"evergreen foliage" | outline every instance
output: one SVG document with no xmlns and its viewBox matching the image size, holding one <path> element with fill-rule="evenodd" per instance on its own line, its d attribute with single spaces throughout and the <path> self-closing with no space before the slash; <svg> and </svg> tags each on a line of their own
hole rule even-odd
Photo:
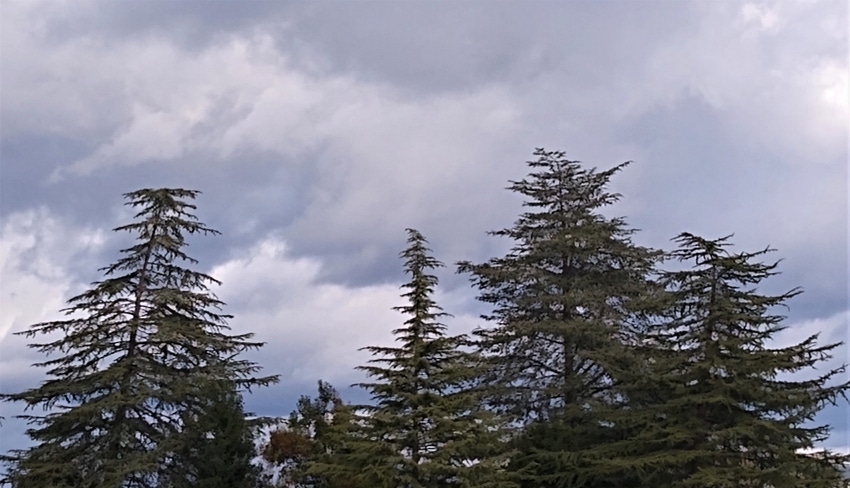
<svg viewBox="0 0 850 488">
<path fill-rule="evenodd" d="M 596 415 L 598 405 L 616 401 L 614 369 L 623 369 L 627 357 L 624 345 L 632 340 L 645 299 L 656 287 L 648 280 L 660 253 L 631 243 L 632 232 L 621 218 L 608 218 L 599 211 L 616 202 L 620 196 L 605 190 L 611 177 L 628 163 L 603 171 L 582 168 L 579 162 L 567 160 L 563 152 L 539 149 L 533 154 L 538 158 L 527 163 L 532 172 L 524 179 L 512 183 L 509 189 L 525 197 L 524 206 L 529 208 L 510 228 L 490 233 L 515 242 L 508 255 L 481 264 L 459 263 L 459 272 L 468 273 L 480 293 L 479 299 L 495 308 L 485 317 L 494 327 L 477 330 L 478 346 L 489 363 L 482 381 L 490 387 L 488 402 L 499 411 L 507 413 L 517 425 L 526 426 L 511 465 L 520 474 L 524 486 L 592 486 L 583 452 L 611 435 L 609 426 Z"/>
<path fill-rule="evenodd" d="M 26 434 L 37 444 L 30 449 L 14 451 L 3 457 L 8 467 L 8 480 L 15 487 L 152 488 L 159 485 L 161 473 L 188 468 L 176 464 L 187 416 L 203 415 L 210 406 L 209 386 L 222 384 L 244 389 L 277 381 L 276 376 L 254 377 L 260 367 L 237 356 L 242 352 L 263 345 L 250 340 L 253 334 L 227 335 L 229 317 L 219 311 L 223 305 L 208 288 L 216 279 L 186 267 L 198 263 L 184 252 L 187 235 L 214 235 L 218 232 L 199 222 L 192 212 L 197 191 L 178 189 L 145 189 L 125 194 L 127 205 L 137 210 L 135 221 L 114 230 L 134 234 L 137 243 L 121 251 L 122 257 L 102 270 L 105 279 L 94 283 L 92 288 L 69 300 L 68 319 L 32 325 L 23 335 L 46 338 L 29 346 L 51 357 L 35 366 L 48 368 L 48 379 L 39 386 L 19 393 L 1 395 L 4 401 L 23 402 L 28 410 L 44 408 L 45 414 L 23 416 L 31 425 Z"/>
<path fill-rule="evenodd" d="M 231 381 L 205 386 L 204 390 L 208 399 L 197 412 L 182 411 L 183 425 L 181 433 L 172 440 L 175 447 L 172 461 L 160 477 L 159 486 L 165 488 L 258 488 L 262 486 L 259 468 L 251 463 L 255 453 L 251 426 L 244 411 L 241 395 L 233 388 Z"/>
<path fill-rule="evenodd" d="M 317 430 L 314 454 L 303 464 L 303 468 L 297 472 L 297 481 L 307 488 L 370 488 L 374 486 L 385 486 L 372 484 L 376 470 L 368 464 L 373 459 L 368 456 L 374 451 L 375 442 L 364 435 L 364 424 L 351 405 L 339 403 L 333 406 L 333 413 L 327 417 L 330 421 L 325 423 L 322 430 Z M 369 470 L 368 474 L 363 470 Z"/>
<path fill-rule="evenodd" d="M 346 419 L 345 408 L 337 391 L 327 382 L 319 381 L 317 398 L 303 396 L 298 400 L 296 410 L 291 413 L 285 427 L 272 432 L 268 444 L 264 447 L 262 455 L 266 461 L 275 465 L 278 472 L 278 484 L 304 488 L 345 486 L 346 480 L 338 480 L 327 474 L 321 477 L 307 472 L 306 466 L 308 462 L 332 454 L 339 448 L 334 441 L 340 437 L 336 433 L 338 424 Z"/>
<path fill-rule="evenodd" d="M 730 253 L 728 237 L 710 241 L 684 232 L 676 239 L 680 247 L 671 255 L 693 267 L 663 274 L 670 301 L 665 319 L 649 329 L 638 347 L 646 362 L 627 382 L 634 398 L 630 409 L 624 410 L 617 421 L 632 433 L 602 456 L 616 461 L 601 461 L 621 473 L 639 474 L 645 487 L 732 487 L 745 486 L 783 488 L 847 486 L 841 479 L 848 457 L 831 453 L 803 454 L 828 437 L 829 426 L 811 425 L 817 412 L 846 394 L 849 382 L 835 384 L 837 377 L 845 372 L 844 366 L 812 376 L 813 371 L 841 344 L 816 345 L 817 335 L 813 335 L 798 344 L 772 349 L 770 343 L 785 326 L 781 325 L 783 317 L 770 312 L 800 292 L 795 289 L 779 295 L 760 294 L 755 287 L 774 274 L 777 263 L 767 264 L 756 261 L 770 251 Z"/>
<path fill-rule="evenodd" d="M 636 245 L 624 219 L 602 213 L 620 198 L 606 188 L 625 163 L 604 171 L 586 169 L 559 151 L 536 150 L 527 176 L 508 187 L 525 198 L 524 210 L 512 227 L 489 233 L 513 242 L 507 254 L 480 264 L 459 263 L 491 311 L 473 337 L 449 335 L 443 321 L 447 315 L 433 298 L 438 281 L 433 272 L 441 266 L 418 231 L 407 228 L 407 248 L 400 253 L 409 281 L 402 285 L 402 325 L 394 330 L 395 345 L 365 347 L 373 358 L 359 369 L 369 378 L 358 386 L 371 393 L 372 405 L 346 405 L 332 385 L 320 380 L 317 397 L 302 396 L 283 429 L 272 432 L 260 455 L 277 469 L 277 486 L 301 488 L 740 488 L 846 488 L 850 456 L 817 450 L 831 429 L 814 421 L 824 407 L 847 399 L 846 367 L 822 369 L 841 344 L 819 345 L 816 333 L 796 344 L 776 348 L 773 340 L 786 327 L 776 309 L 801 292 L 797 289 L 772 296 L 757 288 L 776 273 L 778 263 L 762 262 L 770 250 L 731 253 L 729 237 L 711 240 L 683 232 L 675 240 L 679 247 L 669 254 Z M 146 189 L 124 194 L 135 220 L 114 230 L 131 233 L 136 239 L 88 290 L 69 300 L 65 319 L 35 324 L 21 334 L 34 341 L 29 346 L 49 357 L 35 366 L 47 368 L 47 379 L 35 388 L 0 395 L 0 400 L 23 403 L 33 446 L 0 456 L 8 471 L 0 483 L 19 488 L 259 488 L 269 486 L 255 465 L 254 425 L 247 420 L 240 391 L 277 382 L 277 376 L 258 377 L 259 367 L 239 354 L 263 346 L 248 334 L 230 334 L 222 303 L 209 289 L 217 280 L 190 268 L 198 263 L 185 252 L 187 236 L 218 234 L 194 216 L 196 190 Z M 658 271 L 663 258 L 679 261 L 681 270 Z"/>
<path fill-rule="evenodd" d="M 498 452 L 499 432 L 490 415 L 480 409 L 478 398 L 474 391 L 466 388 L 474 375 L 474 367 L 470 357 L 461 349 L 466 343 L 464 336 L 446 336 L 446 327 L 438 321 L 446 315 L 432 298 L 438 278 L 428 272 L 443 265 L 430 255 L 425 238 L 417 231 L 408 228 L 408 248 L 401 253 L 410 281 L 403 286 L 408 304 L 394 308 L 407 317 L 402 327 L 393 331 L 398 345 L 394 347 L 367 347 L 374 357 L 367 366 L 359 367 L 374 380 L 360 385 L 371 393 L 376 404 L 358 407 L 356 413 L 349 410 L 350 421 L 336 423 L 343 442 L 336 442 L 344 448 L 312 465 L 312 471 L 352 480 L 356 486 L 379 488 L 456 486 L 461 487 L 512 486 L 503 479 L 499 459 L 492 457 L 493 452 Z"/>
</svg>

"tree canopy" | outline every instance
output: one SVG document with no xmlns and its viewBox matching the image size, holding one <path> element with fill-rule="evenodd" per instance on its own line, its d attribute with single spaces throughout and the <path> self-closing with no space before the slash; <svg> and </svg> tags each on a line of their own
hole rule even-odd
<svg viewBox="0 0 850 488">
<path fill-rule="evenodd" d="M 617 380 L 610 371 L 624 361 L 624 343 L 634 334 L 635 318 L 641 314 L 648 294 L 656 287 L 649 278 L 660 253 L 634 244 L 630 236 L 634 233 L 621 218 L 606 217 L 600 210 L 618 201 L 619 195 L 606 190 L 610 178 L 625 167 L 625 163 L 605 171 L 583 168 L 579 162 L 568 160 L 563 152 L 537 149 L 534 160 L 527 162 L 531 172 L 526 178 L 512 183 L 509 189 L 525 197 L 526 210 L 511 227 L 490 234 L 510 239 L 514 244 L 509 253 L 480 264 L 461 262 L 458 270 L 469 274 L 483 302 L 493 305 L 493 311 L 483 318 L 493 325 L 476 330 L 478 348 L 489 363 L 484 381 L 489 387 L 488 403 L 526 429 L 511 464 L 528 486 L 585 486 L 583 452 L 609 434 L 596 415 L 598 405 L 617 400 L 613 390 Z"/>
<path fill-rule="evenodd" d="M 405 304 L 394 308 L 406 317 L 402 326 L 393 330 L 396 346 L 371 346 L 364 348 L 374 356 L 369 364 L 360 367 L 373 381 L 358 384 L 371 393 L 374 404 L 357 406 L 345 432 L 350 449 L 338 452 L 313 466 L 313 472 L 346 473 L 357 486 L 384 487 L 511 486 L 504 476 L 504 471 L 492 454 L 499 451 L 499 429 L 492 414 L 483 410 L 476 390 L 469 388 L 476 375 L 475 361 L 463 348 L 468 340 L 463 336 L 448 336 L 445 325 L 438 321 L 447 315 L 435 302 L 433 296 L 439 279 L 431 272 L 444 265 L 430 255 L 425 238 L 416 230 L 408 229 L 408 246 L 401 254 L 409 281 L 403 285 Z"/>
<path fill-rule="evenodd" d="M 242 355 L 263 345 L 249 332 L 231 333 L 224 303 L 213 294 L 216 278 L 194 268 L 199 263 L 185 252 L 188 238 L 218 235 L 194 216 L 197 191 L 172 188 L 138 190 L 124 195 L 135 214 L 132 221 L 115 229 L 135 239 L 87 290 L 69 299 L 64 319 L 34 324 L 21 332 L 46 359 L 34 366 L 46 369 L 46 379 L 38 386 L 0 395 L 0 400 L 22 403 L 32 445 L 0 456 L 7 470 L 1 482 L 17 488 L 179 488 L 183 487 L 286 488 L 698 488 L 845 488 L 849 456 L 820 448 L 832 431 L 817 418 L 826 406 L 848 400 L 845 366 L 825 367 L 842 344 L 821 344 L 815 332 L 797 343 L 777 345 L 776 338 L 787 326 L 781 312 L 801 290 L 772 294 L 763 291 L 780 263 L 765 261 L 772 250 L 734 251 L 729 237 L 711 239 L 681 232 L 670 252 L 639 245 L 625 218 L 610 216 L 620 196 L 608 187 L 627 162 L 602 171 L 568 159 L 564 152 L 537 149 L 524 179 L 510 182 L 509 190 L 524 197 L 523 209 L 511 227 L 489 233 L 510 243 L 508 252 L 480 263 L 459 261 L 458 272 L 468 277 L 485 312 L 473 333 L 454 333 L 451 316 L 437 303 L 440 270 L 444 269 L 421 232 L 408 228 L 406 246 L 400 254 L 405 275 L 397 326 L 386 325 L 391 344 L 362 347 L 372 358 L 351 372 L 361 380 L 353 386 L 371 398 L 353 405 L 328 383 L 320 380 L 317 397 L 302 396 L 288 419 L 277 418 L 275 431 L 261 430 L 244 410 L 243 391 L 277 382 L 278 376 L 260 376 L 260 366 Z M 257 463 L 274 469 L 273 481 L 266 479 Z M 258 431 L 270 439 L 259 447 Z"/>
<path fill-rule="evenodd" d="M 184 251 L 187 236 L 218 234 L 195 218 L 193 200 L 198 191 L 165 188 L 140 190 L 125 194 L 127 205 L 136 210 L 135 220 L 114 230 L 133 234 L 137 243 L 123 250 L 118 261 L 100 270 L 105 278 L 68 302 L 68 319 L 35 324 L 22 333 L 28 338 L 45 337 L 29 346 L 50 357 L 35 366 L 47 368 L 48 379 L 37 387 L 1 396 L 6 401 L 23 402 L 28 410 L 45 408 L 46 414 L 23 416 L 32 426 L 26 433 L 37 445 L 5 455 L 10 484 L 21 487 L 67 486 L 97 488 L 124 487 L 155 488 L 164 474 L 184 467 L 174 465 L 187 459 L 177 455 L 188 417 L 205 416 L 210 406 L 208 385 L 231 385 L 238 388 L 275 383 L 277 376 L 256 377 L 259 366 L 237 356 L 263 344 L 251 341 L 252 333 L 228 335 L 227 316 L 220 311 L 224 304 L 209 289 L 216 279 L 188 267 L 198 263 Z"/>
<path fill-rule="evenodd" d="M 835 381 L 846 371 L 843 367 L 816 373 L 818 365 L 828 359 L 839 344 L 818 345 L 816 333 L 799 343 L 774 348 L 771 340 L 785 328 L 775 310 L 800 292 L 797 288 L 777 295 L 760 294 L 756 287 L 775 274 L 778 263 L 759 262 L 771 249 L 752 252 L 729 252 L 729 238 L 707 239 L 684 232 L 675 239 L 679 246 L 670 256 L 691 266 L 662 274 L 668 294 L 665 315 L 647 330 L 636 348 L 644 360 L 643 367 L 636 369 L 626 383 L 633 399 L 628 410 L 621 411 L 616 421 L 626 426 L 630 436 L 612 445 L 605 454 L 616 462 L 600 462 L 620 472 L 638 473 L 647 487 L 702 487 L 707 486 L 842 487 L 842 470 L 849 457 L 826 451 L 814 455 L 810 451 L 826 438 L 829 428 L 814 424 L 816 414 L 828 403 L 836 403 L 847 391 L 848 383 Z"/>
</svg>

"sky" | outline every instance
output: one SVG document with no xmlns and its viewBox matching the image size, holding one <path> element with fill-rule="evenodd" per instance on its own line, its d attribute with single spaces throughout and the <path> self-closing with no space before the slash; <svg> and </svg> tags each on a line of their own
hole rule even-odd
<svg viewBox="0 0 850 488">
<path fill-rule="evenodd" d="M 685 230 L 711 239 L 733 233 L 737 251 L 756 251 L 770 245 L 783 273 L 762 284 L 761 291 L 779 293 L 798 286 L 805 292 L 791 300 L 777 345 L 789 345 L 818 332 L 822 344 L 847 341 L 850 322 L 848 287 L 848 30 L 848 2 L 830 0 L 687 2 L 658 1 L 556 2 L 294 2 L 33 0 L 0 2 L 0 392 L 20 391 L 43 381 L 43 371 L 30 365 L 45 358 L 26 347 L 27 339 L 13 334 L 35 323 L 58 318 L 66 300 L 102 277 L 96 270 L 114 261 L 130 238 L 110 230 L 132 219 L 120 195 L 146 186 L 199 189 L 197 216 L 223 235 L 190 240 L 199 269 L 223 281 L 214 291 L 227 305 L 233 333 L 253 332 L 267 346 L 249 356 L 282 382 L 246 396 L 247 409 L 259 415 L 288 415 L 300 395 L 314 395 L 319 378 L 337 386 L 348 400 L 364 400 L 363 393 L 347 386 L 363 378 L 353 368 L 369 359 L 359 347 L 390 343 L 403 318 L 390 308 L 401 303 L 402 261 L 407 226 L 421 230 L 446 268 L 439 271 L 438 303 L 454 317 L 445 321 L 453 334 L 484 325 L 478 316 L 486 311 L 465 276 L 454 273 L 457 260 L 480 262 L 505 252 L 511 244 L 486 233 L 510 226 L 522 210 L 520 199 L 504 188 L 527 173 L 526 162 L 536 147 L 565 151 L 569 158 L 602 169 L 633 160 L 610 184 L 623 199 L 606 213 L 625 216 L 638 244 L 670 250 L 672 237 Z M 1 451 L 26 445 L 19 405 L 2 404 Z M 834 426 L 827 448 L 850 446 L 847 403 L 825 409 L 819 420 Z M 848 362 L 848 346 L 841 346 L 824 369 Z"/>
</svg>

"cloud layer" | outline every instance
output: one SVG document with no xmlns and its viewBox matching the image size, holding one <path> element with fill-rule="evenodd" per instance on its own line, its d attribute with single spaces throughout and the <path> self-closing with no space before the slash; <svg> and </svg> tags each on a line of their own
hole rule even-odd
<svg viewBox="0 0 850 488">
<path fill-rule="evenodd" d="M 248 400 L 257 411 L 285 410 L 320 377 L 345 385 L 355 377 L 350 368 L 364 360 L 356 348 L 386 340 L 399 319 L 389 308 L 397 303 L 404 227 L 421 229 L 442 261 L 483 260 L 503 252 L 509 244 L 486 236 L 484 232 L 508 226 L 522 210 L 520 200 L 502 189 L 527 171 L 523 164 L 535 146 L 561 149 L 592 166 L 609 167 L 629 159 L 636 161 L 612 183 L 625 197 L 612 211 L 643 230 L 635 238 L 642 244 L 669 248 L 669 237 L 685 230 L 711 237 L 733 233 L 742 250 L 777 247 L 783 273 L 766 287 L 779 292 L 800 285 L 807 291 L 791 303 L 788 337 L 817 330 L 836 341 L 847 327 L 848 271 L 848 5 L 828 0 L 687 3 L 577 2 L 536 4 L 406 3 L 156 2 L 116 3 L 85 0 L 2 3 L 0 123 L 0 252 L 0 384 L 17 386 L 40 376 L 24 366 L 37 360 L 11 332 L 53 316 L 126 242 L 108 231 L 131 217 L 121 206 L 120 193 L 148 186 L 179 186 L 203 190 L 198 215 L 225 236 L 192 243 L 191 252 L 224 283 L 219 295 L 230 304 L 236 331 L 252 331 L 270 345 L 255 358 L 289 383 Z M 448 268 L 440 297 L 460 332 L 472 328 L 481 309 L 464 279 Z M 827 416 L 846 433 L 847 417 L 835 408 Z"/>
</svg>

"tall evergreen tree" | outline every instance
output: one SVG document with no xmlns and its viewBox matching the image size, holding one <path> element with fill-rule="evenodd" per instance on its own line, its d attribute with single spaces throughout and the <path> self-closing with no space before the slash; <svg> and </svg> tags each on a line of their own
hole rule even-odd
<svg viewBox="0 0 850 488">
<path fill-rule="evenodd" d="M 69 300 L 68 319 L 36 324 L 20 334 L 30 338 L 44 336 L 46 341 L 33 343 L 29 346 L 52 357 L 36 366 L 48 368 L 48 379 L 39 386 L 17 393 L 1 395 L 4 401 L 23 402 L 28 410 L 40 407 L 47 411 L 42 415 L 23 415 L 32 427 L 26 432 L 36 445 L 28 449 L 14 451 L 3 457 L 8 467 L 8 479 L 14 487 L 74 486 L 78 488 L 157 487 L 161 473 L 179 467 L 173 465 L 186 413 L 199 414 L 207 411 L 209 395 L 205 388 L 212 384 L 231 384 L 238 388 L 269 384 L 277 380 L 275 376 L 257 377 L 258 365 L 237 357 L 244 350 L 261 347 L 262 343 L 250 341 L 252 334 L 228 335 L 227 316 L 219 312 L 223 304 L 208 288 L 218 282 L 212 277 L 188 268 L 197 262 L 184 252 L 187 235 L 214 235 L 218 232 L 201 224 L 193 214 L 196 191 L 177 189 L 145 189 L 125 194 L 127 205 L 137 210 L 135 221 L 114 230 L 134 234 L 137 243 L 123 250 L 120 259 L 101 270 L 106 278 L 93 284 L 92 288 Z"/>
<path fill-rule="evenodd" d="M 241 396 L 230 380 L 207 385 L 203 388 L 208 400 L 202 403 L 197 411 L 183 410 L 182 415 L 182 432 L 170 440 L 175 447 L 172 459 L 161 475 L 158 485 L 162 488 L 262 488 L 260 468 L 252 463 L 255 453 L 252 424 L 246 417 Z"/>
<path fill-rule="evenodd" d="M 805 454 L 827 438 L 829 426 L 812 424 L 816 415 L 826 405 L 846 396 L 850 382 L 835 381 L 845 372 L 844 366 L 816 374 L 815 370 L 840 344 L 817 345 L 817 334 L 789 347 L 773 348 L 770 343 L 781 330 L 784 317 L 771 312 L 800 292 L 796 289 L 777 295 L 760 294 L 755 288 L 776 272 L 777 263 L 767 264 L 757 261 L 770 251 L 730 253 L 728 238 L 709 240 L 683 232 L 676 240 L 680 246 L 672 255 L 693 267 L 663 274 L 671 302 L 665 319 L 649 329 L 638 347 L 647 361 L 627 382 L 635 403 L 616 421 L 633 433 L 629 438 L 608 446 L 610 451 L 599 455 L 618 460 L 614 463 L 600 461 L 621 473 L 639 474 L 645 487 L 737 487 L 741 486 L 786 488 L 809 487 L 834 488 L 848 486 L 840 479 L 848 457 L 829 452 Z"/>
<path fill-rule="evenodd" d="M 531 170 L 528 177 L 512 183 L 509 189 L 525 197 L 524 206 L 529 208 L 511 227 L 490 234 L 511 239 L 515 244 L 507 255 L 481 264 L 459 263 L 459 272 L 470 274 L 473 283 L 480 291 L 479 300 L 494 306 L 492 313 L 483 317 L 494 327 L 476 330 L 479 348 L 490 363 L 483 381 L 490 386 L 489 404 L 508 415 L 525 431 L 517 443 L 518 451 L 511 464 L 523 478 L 523 487 L 553 487 L 592 486 L 583 452 L 610 433 L 609 425 L 595 416 L 596 406 L 617 400 L 611 370 L 623 368 L 625 344 L 632 340 L 635 319 L 648 292 L 655 288 L 648 278 L 660 256 L 658 252 L 633 244 L 624 219 L 606 217 L 600 211 L 620 198 L 606 189 L 610 179 L 628 163 L 603 171 L 583 168 L 579 162 L 566 159 L 564 152 L 536 149 L 536 159 L 527 163 Z"/>
<path fill-rule="evenodd" d="M 374 357 L 367 366 L 359 367 L 374 380 L 358 385 L 371 392 L 375 404 L 359 407 L 350 422 L 339 427 L 347 430 L 345 448 L 329 458 L 314 464 L 312 472 L 340 474 L 347 473 L 356 486 L 375 488 L 463 487 L 512 486 L 502 478 L 501 462 L 492 455 L 498 451 L 499 431 L 491 416 L 480 409 L 480 403 L 475 391 L 465 388 L 473 376 L 474 368 L 470 356 L 461 350 L 467 342 L 464 336 L 447 336 L 446 327 L 438 321 L 446 315 L 432 297 L 438 281 L 429 271 L 442 266 L 429 252 L 425 238 L 417 231 L 408 228 L 408 248 L 401 253 L 410 281 L 403 286 L 408 303 L 395 309 L 408 317 L 403 326 L 393 331 L 398 345 L 394 347 L 367 347 Z"/>
</svg>

